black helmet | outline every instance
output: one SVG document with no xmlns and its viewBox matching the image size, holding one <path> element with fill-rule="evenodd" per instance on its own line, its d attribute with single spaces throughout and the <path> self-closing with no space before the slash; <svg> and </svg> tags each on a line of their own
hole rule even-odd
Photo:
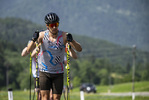
<svg viewBox="0 0 149 100">
<path fill-rule="evenodd" d="M 56 23 L 54 22 L 59 22 L 59 16 L 58 18 L 57 14 L 53 13 L 48 13 L 45 17 L 45 23 L 47 24 Z"/>
</svg>

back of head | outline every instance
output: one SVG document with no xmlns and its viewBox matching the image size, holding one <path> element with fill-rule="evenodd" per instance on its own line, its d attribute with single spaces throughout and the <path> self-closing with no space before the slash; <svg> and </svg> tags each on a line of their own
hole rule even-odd
<svg viewBox="0 0 149 100">
<path fill-rule="evenodd" d="M 54 23 L 59 22 L 59 18 L 57 14 L 52 12 L 50 13 L 48 13 L 45 17 L 45 22 L 46 24 L 50 24 Z"/>
</svg>

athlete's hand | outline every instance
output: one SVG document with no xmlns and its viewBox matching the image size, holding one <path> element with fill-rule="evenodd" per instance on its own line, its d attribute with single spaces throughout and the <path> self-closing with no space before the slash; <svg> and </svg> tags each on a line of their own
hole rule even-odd
<svg viewBox="0 0 149 100">
<path fill-rule="evenodd" d="M 73 40 L 73 38 L 71 34 L 69 33 L 67 33 L 67 40 L 68 42 L 72 42 Z"/>
<path fill-rule="evenodd" d="M 33 42 L 34 42 L 38 39 L 39 35 L 39 31 L 37 31 L 39 30 L 35 31 L 32 38 Z"/>
</svg>

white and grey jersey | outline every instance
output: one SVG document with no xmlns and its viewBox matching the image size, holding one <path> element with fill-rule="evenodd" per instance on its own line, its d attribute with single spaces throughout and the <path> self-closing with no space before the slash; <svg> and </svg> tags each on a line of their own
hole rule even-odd
<svg viewBox="0 0 149 100">
<path fill-rule="evenodd" d="M 58 33 L 58 37 L 57 35 L 56 41 L 52 42 L 51 40 L 50 42 L 49 35 L 49 30 L 46 30 L 43 38 L 41 47 L 39 48 L 41 48 L 40 51 L 40 61 L 41 61 L 39 65 L 40 71 L 50 73 L 56 74 L 57 73 L 64 73 L 64 66 L 63 62 L 64 60 L 65 46 L 63 40 L 62 31 L 59 31 Z"/>
<path fill-rule="evenodd" d="M 39 67 L 36 74 L 36 57 L 32 57 L 32 74 L 35 79 L 37 75 L 38 79 L 39 77 Z M 40 62 L 40 54 L 38 54 L 38 66 Z"/>
</svg>

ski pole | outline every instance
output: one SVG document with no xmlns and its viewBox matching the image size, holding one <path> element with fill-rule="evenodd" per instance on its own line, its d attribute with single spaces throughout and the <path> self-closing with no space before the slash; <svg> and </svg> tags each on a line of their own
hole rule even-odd
<svg viewBox="0 0 149 100">
<path fill-rule="evenodd" d="M 34 88 L 33 100 L 34 100 L 35 94 L 35 90 Z"/>
<path fill-rule="evenodd" d="M 70 44 L 68 42 L 67 53 L 67 69 L 66 67 L 67 71 L 67 100 L 70 100 L 69 90 L 70 84 L 69 85 L 70 77 L 69 78 L 70 71 L 69 65 L 70 59 L 69 51 L 70 47 Z"/>
<path fill-rule="evenodd" d="M 31 51 L 30 53 L 30 86 L 28 87 L 30 87 L 29 100 L 31 100 L 31 79 L 32 67 L 32 62 Z"/>
<path fill-rule="evenodd" d="M 36 43 L 36 85 L 37 93 L 36 100 L 40 99 L 39 98 L 39 84 L 38 71 L 38 52 L 37 47 L 38 49 L 38 43 Z"/>
</svg>

